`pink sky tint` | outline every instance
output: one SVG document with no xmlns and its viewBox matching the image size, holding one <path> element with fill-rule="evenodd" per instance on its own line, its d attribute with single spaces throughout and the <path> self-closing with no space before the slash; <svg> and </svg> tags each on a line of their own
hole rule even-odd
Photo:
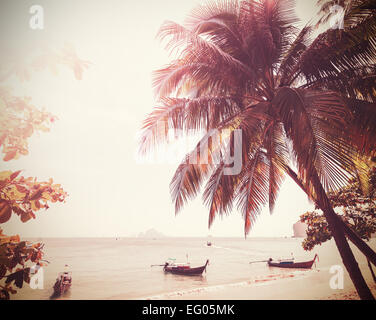
<svg viewBox="0 0 376 320">
<path fill-rule="evenodd" d="M 47 179 L 52 176 L 56 182 L 61 184 L 69 194 L 66 204 L 53 205 L 48 211 L 37 213 L 37 219 L 24 224 L 14 217 L 3 227 L 6 234 L 19 233 L 26 237 L 41 237 L 132 236 L 151 228 L 172 236 L 243 236 L 243 222 L 240 213 L 234 211 L 232 215 L 216 219 L 211 230 L 207 229 L 208 211 L 203 205 L 200 197 L 187 205 L 176 218 L 169 194 L 169 184 L 176 166 L 171 164 L 141 164 L 136 161 L 134 155 L 137 145 L 136 135 L 144 118 L 153 109 L 154 101 L 151 85 L 151 72 L 167 63 L 171 59 L 154 36 L 164 20 L 182 21 L 186 15 L 199 1 L 176 1 L 171 0 L 149 1 L 37 1 L 45 10 L 45 29 L 36 31 L 28 28 L 29 8 L 34 2 L 22 0 L 18 1 L 2 1 L 0 13 L 1 48 L 13 47 L 22 59 L 31 51 L 38 51 L 45 45 L 59 50 L 67 42 L 73 44 L 79 57 L 92 63 L 80 81 L 75 79 L 71 70 L 60 68 L 56 77 L 48 72 L 33 73 L 31 81 L 21 82 L 14 77 L 1 84 L 12 87 L 14 94 L 30 96 L 35 105 L 42 107 L 57 115 L 59 119 L 52 128 L 51 132 L 31 137 L 29 155 L 8 163 L 0 162 L 1 169 L 23 169 L 23 175 Z M 285 180 L 272 217 L 265 208 L 249 236 L 292 236 L 292 226 L 303 212 L 314 209 L 301 190 L 291 180 Z M 299 0 L 296 5 L 298 14 L 305 22 L 316 15 L 315 1 Z M 3 53 L 1 62 L 6 58 Z"/>
</svg>

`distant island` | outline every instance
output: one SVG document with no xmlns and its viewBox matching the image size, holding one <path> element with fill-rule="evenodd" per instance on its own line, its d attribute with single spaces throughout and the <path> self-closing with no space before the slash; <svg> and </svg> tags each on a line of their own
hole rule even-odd
<svg viewBox="0 0 376 320">
<path fill-rule="evenodd" d="M 140 238 L 162 238 L 166 237 L 165 235 L 152 228 L 144 232 L 139 233 L 138 236 Z"/>
</svg>

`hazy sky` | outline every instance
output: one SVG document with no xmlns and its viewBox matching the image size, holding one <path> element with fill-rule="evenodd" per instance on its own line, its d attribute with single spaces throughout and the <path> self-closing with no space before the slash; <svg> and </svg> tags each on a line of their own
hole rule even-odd
<svg viewBox="0 0 376 320">
<path fill-rule="evenodd" d="M 19 233 L 24 236 L 132 236 L 151 228 L 171 236 L 243 236 L 243 221 L 239 212 L 235 211 L 229 216 L 216 220 L 209 232 L 207 227 L 208 209 L 202 204 L 201 195 L 184 207 L 179 215 L 175 217 L 169 191 L 169 184 L 177 164 L 143 164 L 136 161 L 135 154 L 137 147 L 136 135 L 146 115 L 151 111 L 154 104 L 151 82 L 151 72 L 163 66 L 171 59 L 155 36 L 164 19 L 180 22 L 199 1 L 158 0 L 116 1 L 19 1 L 0 1 L 1 61 L 5 61 L 9 52 L 15 52 L 22 58 L 35 51 L 45 44 L 54 49 L 61 49 L 66 42 L 73 44 L 79 57 L 92 63 L 81 80 L 76 80 L 71 70 L 61 67 L 56 77 L 47 71 L 33 73 L 31 81 L 23 82 L 14 77 L 1 84 L 12 87 L 14 94 L 31 97 L 34 104 L 39 107 L 44 107 L 60 118 L 52 127 L 51 132 L 33 136 L 30 140 L 29 155 L 10 162 L 0 162 L 1 169 L 23 169 L 24 176 L 35 176 L 42 180 L 53 177 L 55 182 L 60 183 L 69 194 L 66 204 L 53 205 L 49 210 L 37 212 L 37 218 L 24 224 L 15 216 L 6 224 L 1 226 L 8 234 Z M 265 208 L 249 236 L 292 236 L 292 224 L 298 220 L 300 214 L 313 208 L 302 191 L 287 178 L 283 186 L 272 217 Z M 44 30 L 33 30 L 29 29 L 30 7 L 39 3 L 44 9 Z M 297 4 L 297 11 L 304 23 L 316 15 L 315 1 L 299 0 Z"/>
</svg>

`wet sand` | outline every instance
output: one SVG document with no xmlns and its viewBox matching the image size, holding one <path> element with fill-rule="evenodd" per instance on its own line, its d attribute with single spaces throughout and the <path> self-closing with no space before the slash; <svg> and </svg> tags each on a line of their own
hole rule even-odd
<svg viewBox="0 0 376 320">
<path fill-rule="evenodd" d="M 283 276 L 277 279 L 271 275 L 258 278 L 240 283 L 194 290 L 190 292 L 182 292 L 171 293 L 162 297 L 163 299 L 206 300 L 358 300 L 359 297 L 351 280 L 338 255 L 332 262 L 337 263 L 330 266 L 319 264 L 311 270 L 307 270 L 287 269 Z M 358 250 L 351 245 L 357 258 L 359 266 L 364 277 L 374 296 L 376 297 L 376 284 L 373 279 L 365 258 Z M 342 267 L 343 273 L 343 288 L 332 288 L 330 283 L 339 284 L 332 278 L 339 274 L 333 266 Z M 375 273 L 376 267 L 372 266 Z M 319 253 L 321 248 L 317 248 Z"/>
<path fill-rule="evenodd" d="M 226 286 L 222 288 L 216 287 L 215 290 L 197 290 L 193 292 L 184 294 L 176 293 L 169 296 L 164 296 L 163 299 L 206 300 L 358 300 L 359 298 L 352 283 L 346 273 L 344 276 L 344 285 L 343 289 L 332 289 L 329 284 L 330 278 L 334 274 L 330 274 L 328 270 L 313 271 L 308 277 L 288 277 L 274 281 L 262 280 L 258 282 L 243 283 L 238 285 Z M 376 298 L 376 285 L 373 280 L 368 269 L 361 268 L 367 283 Z"/>
</svg>

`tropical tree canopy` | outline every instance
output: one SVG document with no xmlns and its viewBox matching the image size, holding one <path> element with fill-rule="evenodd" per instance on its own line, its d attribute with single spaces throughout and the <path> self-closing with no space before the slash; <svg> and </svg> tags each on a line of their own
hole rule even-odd
<svg viewBox="0 0 376 320">
<path fill-rule="evenodd" d="M 369 174 L 370 188 L 368 195 L 363 194 L 358 182 L 356 179 L 352 179 L 348 185 L 335 192 L 332 192 L 328 195 L 333 207 L 341 209 L 340 217 L 359 237 L 366 240 L 370 240 L 372 234 L 376 233 L 376 167 L 372 167 Z M 320 245 L 332 238 L 329 226 L 324 216 L 319 211 L 305 212 L 300 217 L 302 222 L 307 224 L 307 235 L 302 244 L 304 250 L 312 250 L 316 245 Z"/>
<path fill-rule="evenodd" d="M 35 132 L 49 132 L 51 124 L 58 118 L 50 113 L 33 105 L 30 97 L 22 97 L 14 96 L 9 89 L 0 86 L 0 153 L 4 163 L 29 154 L 28 141 Z M 2 227 L 15 215 L 24 223 L 37 217 L 36 213 L 43 209 L 47 210 L 52 203 L 64 202 L 68 195 L 61 185 L 54 182 L 52 178 L 47 181 L 40 181 L 34 177 L 26 177 L 21 174 L 22 170 L 12 171 L 6 170 L 0 172 L 0 223 Z M 33 268 L 37 265 L 43 266 L 43 244 L 26 241 L 22 241 L 19 235 L 9 236 L 3 233 L 4 229 L 0 228 L 0 299 L 10 299 L 10 295 L 17 293 L 16 288 L 22 288 L 25 282 L 30 283 L 32 274 L 36 272 Z M 0 82 L 14 75 L 21 80 L 29 80 L 32 71 L 36 71 L 47 68 L 55 75 L 59 65 L 65 65 L 72 69 L 77 80 L 81 80 L 84 69 L 88 67 L 89 63 L 78 58 L 73 47 L 65 46 L 61 53 L 50 51 L 45 52 L 41 55 L 22 62 L 7 62 L 0 65 Z M 7 57 L 12 61 L 11 57 Z"/>
<path fill-rule="evenodd" d="M 216 216 L 229 213 L 234 205 L 241 211 L 245 221 L 244 232 L 248 233 L 263 206 L 268 205 L 272 211 L 287 168 L 292 164 L 296 166 L 299 178 L 314 201 L 316 196 L 312 182 L 316 176 L 326 191 L 335 190 L 347 184 L 349 178 L 356 178 L 365 192 L 368 187 L 367 168 L 360 155 L 375 150 L 375 100 L 376 96 L 375 77 L 375 28 L 367 28 L 374 22 L 372 14 L 364 17 L 347 29 L 329 29 L 314 39 L 311 38 L 313 26 L 308 25 L 300 30 L 296 27 L 298 19 L 294 12 L 294 2 L 286 0 L 218 1 L 196 7 L 182 25 L 169 21 L 163 24 L 158 34 L 168 50 L 176 54 L 176 58 L 170 64 L 154 73 L 154 86 L 158 105 L 144 122 L 140 150 L 143 154 L 160 143 L 167 142 L 171 131 L 179 138 L 185 134 L 205 132 L 197 147 L 185 157 L 177 169 L 170 185 L 170 189 L 177 213 L 187 201 L 200 193 L 203 185 L 203 201 L 209 208 L 209 227 Z M 241 170 L 239 174 L 224 174 L 229 166 L 225 155 L 233 154 L 239 144 L 241 152 Z M 207 143 L 213 130 L 222 133 L 218 143 Z M 202 162 L 203 145 L 208 156 L 206 161 Z M 189 161 L 192 155 L 198 155 L 198 161 Z M 236 135 L 237 130 L 241 130 L 241 141 Z"/>
</svg>

